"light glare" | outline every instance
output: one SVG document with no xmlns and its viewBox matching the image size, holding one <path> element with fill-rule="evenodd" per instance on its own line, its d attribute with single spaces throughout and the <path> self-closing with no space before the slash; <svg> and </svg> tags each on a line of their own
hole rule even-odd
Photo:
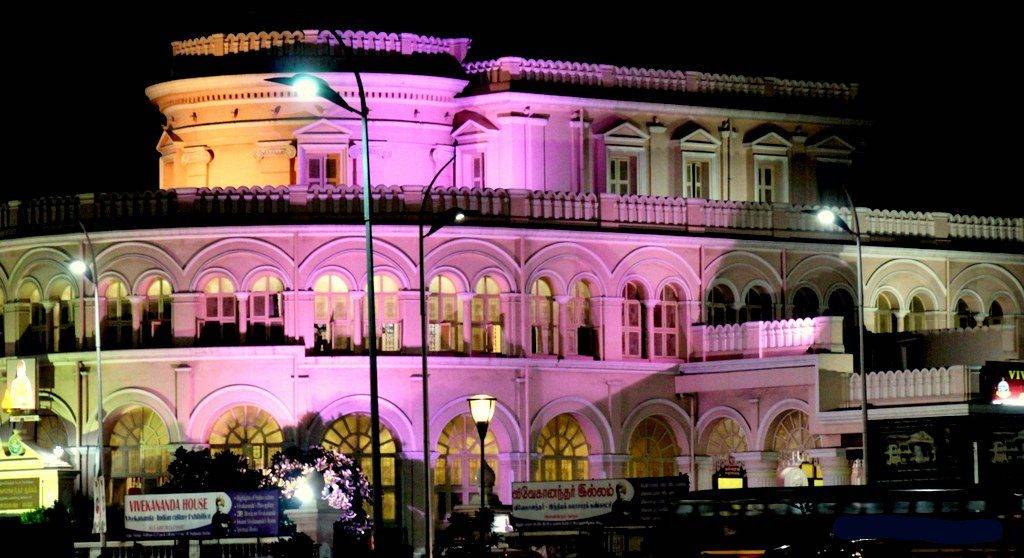
<svg viewBox="0 0 1024 558">
<path fill-rule="evenodd" d="M 87 264 L 83 260 L 77 259 L 69 263 L 68 267 L 71 272 L 77 276 L 81 276 L 85 274 L 88 268 Z"/>
<path fill-rule="evenodd" d="M 308 505 L 313 503 L 315 496 L 314 492 L 310 484 L 308 479 L 303 479 L 298 485 L 294 493 L 295 497 L 304 504 Z"/>
<path fill-rule="evenodd" d="M 301 100 L 312 100 L 318 97 L 320 87 L 316 80 L 308 76 L 297 77 L 293 82 L 292 88 Z"/>
<path fill-rule="evenodd" d="M 466 214 L 463 212 L 459 212 L 454 215 L 454 222 L 457 224 L 464 222 L 466 219 Z"/>
<path fill-rule="evenodd" d="M 830 225 L 835 224 L 836 220 L 836 216 L 834 212 L 828 209 L 821 209 L 817 214 L 817 219 L 820 224 L 825 225 Z"/>
</svg>

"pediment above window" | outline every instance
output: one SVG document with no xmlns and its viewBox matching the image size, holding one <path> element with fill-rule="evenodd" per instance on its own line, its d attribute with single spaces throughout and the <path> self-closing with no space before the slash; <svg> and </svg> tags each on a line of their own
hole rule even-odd
<svg viewBox="0 0 1024 558">
<path fill-rule="evenodd" d="M 672 140 L 678 141 L 682 150 L 697 151 L 716 151 L 722 142 L 709 131 L 693 121 L 689 121 L 676 129 L 672 135 Z"/>
<path fill-rule="evenodd" d="M 156 150 L 161 153 L 162 156 L 172 155 L 181 149 L 183 145 L 183 140 L 172 130 L 169 128 L 164 130 L 160 137 L 156 146 Z"/>
<path fill-rule="evenodd" d="M 785 153 L 792 145 L 788 132 L 777 126 L 770 124 L 766 124 L 757 127 L 747 132 L 743 138 L 743 144 L 755 152 L 781 154 Z"/>
<path fill-rule="evenodd" d="M 474 143 L 485 141 L 493 131 L 499 130 L 497 126 L 484 116 L 471 111 L 461 111 L 454 116 L 451 135 L 455 139 L 462 143 Z"/>
<path fill-rule="evenodd" d="M 296 130 L 294 134 L 298 144 L 349 144 L 352 138 L 351 133 L 345 128 L 329 120 L 321 119 Z"/>
<path fill-rule="evenodd" d="M 614 123 L 604 131 L 595 133 L 603 137 L 606 145 L 617 145 L 644 146 L 649 139 L 649 134 L 631 122 L 625 120 L 621 120 Z"/>
<path fill-rule="evenodd" d="M 830 132 L 826 132 L 810 139 L 807 145 L 808 151 L 815 155 L 836 156 L 844 156 L 848 157 L 855 149 L 854 145 L 838 134 Z"/>
</svg>

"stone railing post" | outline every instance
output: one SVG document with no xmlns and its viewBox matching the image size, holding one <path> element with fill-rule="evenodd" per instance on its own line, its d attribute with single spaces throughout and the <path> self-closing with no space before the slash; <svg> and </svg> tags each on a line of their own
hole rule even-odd
<svg viewBox="0 0 1024 558">
<path fill-rule="evenodd" d="M 619 219 L 618 211 L 620 202 L 620 196 L 615 194 L 601 193 L 599 196 L 599 201 L 598 214 L 601 227 L 617 227 Z"/>
<path fill-rule="evenodd" d="M 751 358 L 755 357 L 759 358 L 763 357 L 764 349 L 764 341 L 762 337 L 763 329 L 763 322 L 746 322 L 741 325 L 742 330 L 741 335 L 741 345 L 739 348 L 745 358 Z"/>
<path fill-rule="evenodd" d="M 945 239 L 950 237 L 950 220 L 951 216 L 949 213 L 937 212 L 931 213 L 933 221 L 933 233 L 935 238 Z"/>
<path fill-rule="evenodd" d="M 817 461 L 822 473 L 822 479 L 825 486 L 845 486 L 851 484 L 851 467 L 846 455 L 845 449 L 841 448 L 823 448 L 819 449 L 811 449 L 806 452 L 807 457 Z"/>
<path fill-rule="evenodd" d="M 843 329 L 842 325 L 843 319 L 841 316 L 819 316 L 812 319 L 814 331 L 813 348 L 826 350 L 833 353 L 841 353 L 845 352 L 843 341 Z"/>
<path fill-rule="evenodd" d="M 513 222 L 525 222 L 530 220 L 531 214 L 529 192 L 521 189 L 509 190 L 509 204 L 510 220 Z"/>
</svg>

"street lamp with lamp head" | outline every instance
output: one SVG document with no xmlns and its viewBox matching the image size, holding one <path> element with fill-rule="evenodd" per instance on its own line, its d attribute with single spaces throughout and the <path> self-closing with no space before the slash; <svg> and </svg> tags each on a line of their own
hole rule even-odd
<svg viewBox="0 0 1024 558">
<path fill-rule="evenodd" d="M 485 454 L 485 440 L 489 425 L 493 417 L 496 405 L 496 399 L 490 395 L 484 394 L 480 394 L 471 397 L 467 400 L 470 408 L 471 415 L 476 425 L 480 441 L 480 462 L 479 466 L 480 486 L 480 507 L 482 512 L 486 507 L 486 495 L 485 476 L 484 472 L 486 467 Z"/>
<path fill-rule="evenodd" d="M 355 79 L 360 102 L 359 110 L 352 106 L 324 79 L 310 73 L 301 72 L 289 76 L 266 78 L 268 82 L 287 86 L 296 92 L 300 99 L 307 100 L 319 97 L 349 112 L 359 116 L 361 127 L 362 204 L 365 235 L 366 268 L 368 276 L 372 278 L 374 269 L 373 261 L 372 202 L 369 150 L 368 119 L 369 111 L 366 100 L 366 94 L 360 72 L 352 67 L 351 72 Z M 380 420 L 378 386 L 376 312 L 375 289 L 372 280 L 367 283 L 366 294 L 367 318 L 366 323 L 367 331 L 366 342 L 368 359 L 371 435 L 371 464 L 373 525 L 376 533 L 383 526 L 382 471 L 380 448 Z M 351 54 L 352 50 L 337 33 L 329 30 L 322 30 L 332 36 L 339 47 Z"/>
<path fill-rule="evenodd" d="M 859 357 L 858 365 L 861 381 L 861 402 L 862 454 L 861 468 L 863 483 L 867 485 L 868 477 L 868 410 L 865 365 L 864 326 L 863 322 L 864 308 L 863 281 L 863 263 L 861 241 L 861 231 L 857 210 L 848 191 L 844 188 L 845 193 L 853 219 L 854 228 L 830 208 L 823 208 L 816 210 L 805 210 L 801 212 L 815 215 L 818 223 L 824 226 L 835 226 L 852 236 L 854 239 L 857 252 L 856 268 L 857 278 L 857 316 Z"/>
</svg>

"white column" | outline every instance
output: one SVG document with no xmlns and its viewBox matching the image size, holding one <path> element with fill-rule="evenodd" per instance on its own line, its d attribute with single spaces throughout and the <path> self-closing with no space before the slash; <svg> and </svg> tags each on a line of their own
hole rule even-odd
<svg viewBox="0 0 1024 558">
<path fill-rule="evenodd" d="M 736 461 L 742 463 L 746 470 L 747 478 L 747 486 L 751 488 L 776 487 L 778 484 L 777 476 L 778 458 L 777 454 L 773 452 L 742 452 L 733 454 Z"/>
<path fill-rule="evenodd" d="M 475 293 L 467 292 L 465 293 L 458 293 L 458 300 L 461 308 L 462 318 L 462 337 L 464 350 L 465 354 L 472 355 L 472 317 L 471 313 L 472 299 Z"/>
<path fill-rule="evenodd" d="M 352 337 L 353 349 L 357 352 L 363 348 L 363 302 L 365 295 L 365 291 L 350 291 L 350 299 L 352 307 L 353 314 L 354 312 Z"/>
<path fill-rule="evenodd" d="M 806 455 L 817 462 L 821 469 L 824 486 L 843 486 L 851 484 L 851 466 L 846 456 L 846 452 L 844 448 L 823 448 L 807 450 Z"/>
<path fill-rule="evenodd" d="M 131 305 L 132 313 L 133 346 L 137 346 L 141 344 L 142 337 L 141 332 L 143 310 L 146 297 L 141 295 L 132 295 L 128 297 Z"/>
<path fill-rule="evenodd" d="M 248 320 L 248 308 L 249 292 L 240 291 L 235 293 L 237 301 L 237 314 L 236 316 L 240 340 L 243 340 L 247 330 Z"/>
</svg>

